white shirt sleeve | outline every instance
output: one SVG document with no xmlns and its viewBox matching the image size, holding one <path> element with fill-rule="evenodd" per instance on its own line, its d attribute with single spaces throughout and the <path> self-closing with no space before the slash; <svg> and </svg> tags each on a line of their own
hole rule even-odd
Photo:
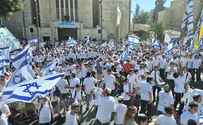
<svg viewBox="0 0 203 125">
<path fill-rule="evenodd" d="M 92 100 L 91 103 L 93 105 L 101 105 L 102 103 L 103 102 L 99 99 L 100 100 Z"/>
</svg>

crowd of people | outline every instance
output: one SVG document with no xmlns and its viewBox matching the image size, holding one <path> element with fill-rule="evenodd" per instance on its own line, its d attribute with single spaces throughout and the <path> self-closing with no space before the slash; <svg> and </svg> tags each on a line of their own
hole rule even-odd
<svg viewBox="0 0 203 125">
<path fill-rule="evenodd" d="M 60 73 L 65 72 L 64 77 L 60 79 L 56 85 L 47 96 L 37 97 L 32 104 L 33 110 L 37 115 L 40 125 L 51 125 L 51 120 L 55 118 L 55 114 L 58 113 L 66 118 L 65 125 L 74 125 L 83 124 L 81 119 L 84 117 L 83 112 L 89 112 L 93 107 L 96 113 L 96 119 L 93 124 L 96 125 L 109 125 L 112 119 L 115 125 L 147 125 L 153 120 L 151 116 L 156 116 L 155 125 L 199 125 L 201 120 L 201 113 L 203 93 L 201 90 L 192 88 L 192 83 L 201 81 L 202 61 L 203 51 L 193 57 L 193 53 L 185 49 L 181 49 L 176 48 L 167 56 L 163 47 L 158 49 L 150 46 L 142 45 L 138 46 L 135 50 L 128 53 L 128 55 L 122 56 L 128 45 L 124 45 L 123 49 L 116 46 L 110 49 L 107 44 L 99 43 L 86 43 L 81 41 L 73 47 L 67 47 L 66 43 L 58 41 L 54 43 L 47 42 L 40 42 L 39 47 L 33 47 L 33 69 L 37 77 L 41 77 L 43 73 L 40 69 L 45 65 L 55 59 L 60 60 L 52 73 Z M 0 125 L 15 125 L 9 108 L 10 104 L 5 104 L 0 106 Z M 20 112 L 20 121 L 23 121 L 23 118 L 30 118 L 26 110 L 28 104 L 21 102 L 16 102 L 15 108 Z M 12 74 L 12 70 L 8 69 L 0 78 L 0 86 L 2 92 L 4 86 L 9 80 Z M 55 107 L 58 111 L 54 111 Z"/>
</svg>

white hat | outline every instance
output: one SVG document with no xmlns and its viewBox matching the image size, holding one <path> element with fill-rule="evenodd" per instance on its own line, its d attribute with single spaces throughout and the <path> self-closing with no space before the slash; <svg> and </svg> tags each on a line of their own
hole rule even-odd
<svg viewBox="0 0 203 125">
<path fill-rule="evenodd" d="M 123 96 L 119 96 L 118 99 L 118 101 L 123 101 Z"/>
<path fill-rule="evenodd" d="M 111 95 L 111 89 L 110 88 L 106 88 L 106 89 L 109 95 L 110 93 Z"/>
</svg>

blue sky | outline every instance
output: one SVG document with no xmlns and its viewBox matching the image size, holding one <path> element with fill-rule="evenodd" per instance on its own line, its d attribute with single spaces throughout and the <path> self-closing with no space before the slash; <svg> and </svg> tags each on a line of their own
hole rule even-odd
<svg viewBox="0 0 203 125">
<path fill-rule="evenodd" d="M 131 14 L 131 19 L 134 12 L 135 12 L 135 8 L 137 3 L 140 5 L 141 9 L 145 11 L 149 11 L 153 9 L 154 9 L 155 5 L 155 1 L 157 0 L 131 0 L 131 9 L 132 13 Z M 170 5 L 171 1 L 174 1 L 172 0 L 167 0 L 167 1 L 164 6 L 166 7 L 170 7 Z"/>
</svg>

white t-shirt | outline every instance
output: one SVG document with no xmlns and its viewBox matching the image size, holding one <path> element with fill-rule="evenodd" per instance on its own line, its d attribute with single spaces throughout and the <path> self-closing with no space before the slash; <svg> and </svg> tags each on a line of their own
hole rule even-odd
<svg viewBox="0 0 203 125">
<path fill-rule="evenodd" d="M 171 67 L 169 67 L 166 69 L 167 75 L 167 79 L 170 80 L 174 80 L 173 74 L 175 73 L 173 72 L 174 73 L 169 74 L 169 73 L 171 69 Z M 177 68 L 173 69 L 175 70 L 176 73 L 177 72 Z"/>
<path fill-rule="evenodd" d="M 138 83 L 135 82 L 135 78 L 138 82 L 138 80 L 135 74 L 131 74 L 133 75 L 128 75 L 127 78 L 129 81 L 129 83 L 131 86 L 130 90 L 131 88 L 131 92 L 133 92 L 133 87 L 134 89 L 137 85 L 136 84 Z"/>
<path fill-rule="evenodd" d="M 74 114 L 76 115 L 71 115 L 70 112 L 72 111 L 68 111 L 66 114 L 66 120 L 65 125 L 78 125 L 78 123 L 76 117 L 78 115 Z"/>
<path fill-rule="evenodd" d="M 184 78 L 186 77 L 182 77 L 178 76 L 180 77 L 174 79 L 175 86 L 174 91 L 176 93 L 184 93 L 185 89 L 184 87 L 185 79 Z"/>
<path fill-rule="evenodd" d="M 85 95 L 83 91 L 81 90 L 79 91 L 73 91 L 72 95 L 72 99 L 78 100 L 82 100 L 82 97 L 86 96 Z M 75 92 L 76 92 L 76 93 L 75 94 Z"/>
<path fill-rule="evenodd" d="M 198 118 L 197 114 L 192 114 L 187 110 L 181 114 L 180 121 L 181 125 L 187 125 L 188 120 L 190 120 L 191 119 L 196 121 L 197 124 L 198 122 Z"/>
<path fill-rule="evenodd" d="M 161 125 L 177 125 L 176 122 L 176 120 L 174 118 L 163 115 L 159 115 L 157 119 L 156 120 L 156 124 Z"/>
<path fill-rule="evenodd" d="M 130 89 L 129 86 L 129 82 L 128 84 L 124 84 L 123 87 L 123 91 L 124 91 L 121 95 L 123 96 L 123 100 L 129 100 L 130 98 L 130 96 L 125 93 L 129 93 Z"/>
<path fill-rule="evenodd" d="M 7 118 L 5 114 L 2 114 L 0 118 L 0 125 L 8 125 L 8 122 Z"/>
<path fill-rule="evenodd" d="M 115 104 L 114 109 L 115 114 L 116 112 L 116 116 L 114 118 L 114 123 L 117 124 L 122 124 L 123 122 L 124 115 L 127 109 L 127 106 L 123 104 Z"/>
<path fill-rule="evenodd" d="M 147 83 L 143 83 L 140 85 L 141 99 L 141 100 L 150 101 L 149 92 L 152 92 L 152 85 L 150 83 L 146 82 Z"/>
<path fill-rule="evenodd" d="M 68 92 L 66 88 L 65 87 L 68 83 L 67 84 L 67 80 L 63 79 L 60 79 L 56 85 L 60 91 L 62 95 L 63 94 L 66 94 Z"/>
<path fill-rule="evenodd" d="M 76 77 L 76 78 L 71 79 L 70 82 L 70 87 L 74 87 L 73 91 L 74 90 L 75 90 L 76 85 L 79 84 L 80 84 L 80 82 L 79 78 Z"/>
<path fill-rule="evenodd" d="M 0 106 L 0 110 L 1 110 L 3 114 L 8 114 L 6 113 L 10 112 L 10 110 L 7 104 L 3 104 L 5 105 Z"/>
<path fill-rule="evenodd" d="M 88 78 L 86 78 L 84 79 L 84 83 L 83 83 L 86 87 L 86 94 L 90 94 L 90 92 L 93 88 L 95 83 L 96 83 L 96 79 L 92 77 Z"/>
<path fill-rule="evenodd" d="M 104 78 L 104 82 L 107 88 L 111 88 L 109 89 L 113 90 L 115 89 L 115 84 L 114 83 L 116 80 L 115 76 L 111 74 L 109 75 L 105 75 Z"/>
<path fill-rule="evenodd" d="M 192 60 L 193 59 L 189 58 L 187 60 L 188 67 L 189 69 L 192 68 Z"/>
<path fill-rule="evenodd" d="M 174 99 L 172 95 L 168 93 L 164 92 L 160 91 L 162 92 L 159 92 L 159 101 L 157 109 L 159 111 L 164 112 L 164 110 L 165 106 L 169 105 L 173 105 L 174 103 Z"/>
<path fill-rule="evenodd" d="M 40 124 L 45 123 L 51 122 L 51 110 L 52 106 L 50 102 L 48 100 L 43 106 L 40 112 L 39 119 L 39 123 L 42 123 Z M 41 105 L 40 103 L 39 109 L 40 111 Z"/>
<path fill-rule="evenodd" d="M 98 106 L 98 110 L 96 116 L 96 117 L 101 123 L 105 123 L 110 122 L 111 118 L 111 115 L 114 110 L 115 100 L 113 97 L 109 96 L 110 97 L 103 97 L 102 99 L 96 100 L 92 100 L 91 103 L 92 105 L 96 105 Z"/>
</svg>

